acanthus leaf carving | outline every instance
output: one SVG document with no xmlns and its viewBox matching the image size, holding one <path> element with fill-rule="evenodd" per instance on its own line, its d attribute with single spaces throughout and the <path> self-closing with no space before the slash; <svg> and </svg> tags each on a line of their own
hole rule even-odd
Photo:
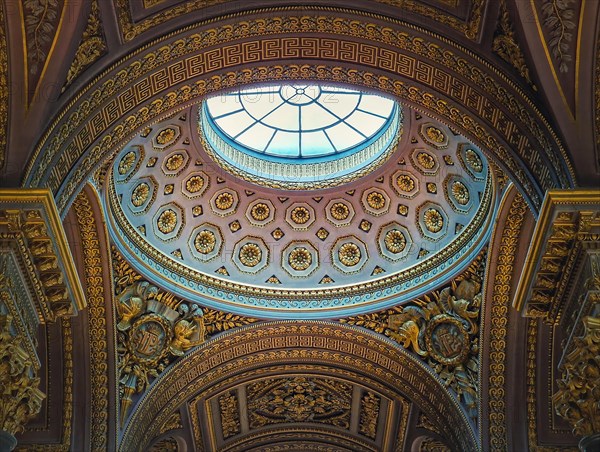
<svg viewBox="0 0 600 452">
<path fill-rule="evenodd" d="M 204 343 L 209 335 L 250 323 L 256 320 L 214 310 L 205 310 L 197 305 L 178 298 L 144 280 L 123 258 L 113 246 L 112 251 L 115 293 L 115 302 L 117 314 L 117 341 L 120 405 L 120 425 L 123 427 L 136 396 L 144 392 L 152 380 L 156 378 L 172 363 L 192 348 Z"/>
<path fill-rule="evenodd" d="M 481 281 L 483 282 L 486 251 L 483 251 L 462 275 L 453 280 L 449 286 L 432 292 L 406 305 L 375 313 L 340 319 L 341 322 L 365 327 L 387 336 L 422 358 L 442 379 L 455 393 L 473 419 L 477 419 L 479 359 L 479 319 L 482 300 Z"/>
</svg>

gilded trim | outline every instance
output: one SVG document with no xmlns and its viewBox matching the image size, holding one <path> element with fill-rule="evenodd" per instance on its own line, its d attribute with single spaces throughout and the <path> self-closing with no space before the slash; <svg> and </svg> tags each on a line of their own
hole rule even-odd
<svg viewBox="0 0 600 452">
<path fill-rule="evenodd" d="M 403 26 L 411 32 L 417 28 L 397 21 L 386 20 L 393 28 L 325 16 L 277 17 L 246 22 L 244 26 L 227 26 L 210 29 L 159 48 L 157 52 L 132 61 L 128 69 L 120 71 L 117 77 L 88 95 L 79 107 L 74 106 L 100 79 L 89 85 L 66 107 L 38 145 L 34 157 L 28 165 L 25 183 L 29 185 L 45 184 L 60 192 L 58 204 L 65 209 L 74 194 L 101 158 L 117 147 L 118 143 L 144 125 L 173 110 L 178 110 L 198 101 L 205 93 L 257 80 L 266 81 L 284 78 L 324 79 L 368 85 L 394 94 L 414 105 L 461 128 L 486 149 L 494 150 L 497 159 L 502 161 L 522 187 L 536 210 L 541 204 L 541 190 L 559 186 L 571 186 L 575 176 L 570 162 L 557 136 L 539 110 L 518 87 L 494 68 L 470 52 L 447 42 L 449 47 L 459 49 L 467 59 L 435 43 L 426 41 L 399 30 Z M 362 53 L 358 63 L 384 69 L 388 59 L 401 57 L 402 63 L 392 63 L 399 76 L 427 84 L 444 98 L 398 80 L 363 72 L 368 78 L 362 81 L 353 70 L 323 66 L 274 66 L 238 71 L 237 79 L 226 74 L 199 81 L 197 71 L 211 73 L 241 64 L 239 50 L 231 53 L 233 59 L 220 68 L 220 61 L 212 58 L 210 68 L 205 68 L 199 58 L 205 45 L 211 46 L 251 36 L 260 29 L 262 43 L 270 35 L 282 33 L 281 25 L 297 26 L 302 37 L 311 32 L 367 39 L 376 43 L 368 49 L 380 49 L 382 61 L 372 61 Z M 493 123 L 490 129 L 509 142 L 526 164 L 520 161 L 482 126 L 473 122 L 473 116 L 489 118 Z M 157 93 L 165 91 L 176 82 L 180 83 L 188 77 L 181 72 L 193 67 L 195 82 L 157 99 Z M 181 61 L 171 68 L 163 68 L 153 74 L 148 73 L 176 58 L 181 60 L 187 53 L 197 61 L 189 67 Z M 106 105 L 105 111 L 93 113 L 104 100 L 119 93 L 119 98 Z M 446 96 L 456 100 L 468 114 L 449 106 Z M 432 68 L 426 61 L 433 58 L 445 65 L 446 69 Z M 357 46 L 354 41 L 321 38 L 346 46 Z M 330 48 L 318 47 L 323 61 L 331 57 Z M 359 18 L 366 15 L 348 10 L 318 9 L 322 11 L 353 13 Z M 110 129 L 125 113 L 119 111 L 126 107 L 127 121 Z M 81 129 L 82 121 L 92 116 L 98 120 Z M 473 60 L 486 68 L 474 70 L 467 60 Z M 527 166 L 535 173 L 538 180 L 532 185 Z M 152 104 L 134 111 L 136 106 L 149 102 L 153 98 Z M 382 43 L 403 51 L 391 51 L 382 47 Z M 506 111 L 491 112 L 499 105 L 505 106 Z M 405 58 L 416 59 L 416 66 L 409 65 Z M 181 31 L 197 30 L 201 23 Z M 484 102 L 466 102 L 474 96 Z M 269 54 L 270 61 L 284 57 Z M 69 153 L 60 149 L 69 142 Z M 291 37 L 272 37 L 271 40 L 291 39 Z M 250 56 L 253 62 L 257 54 L 252 51 Z M 213 48 L 220 51 L 232 45 Z M 76 110 L 67 118 L 68 109 Z M 66 120 L 58 132 L 60 120 Z M 283 49 L 279 44 L 272 49 Z M 367 15 L 383 20 L 381 16 Z M 445 81 L 442 87 L 437 79 Z M 548 150 L 543 156 L 539 150 Z M 65 180 L 70 169 L 73 173 Z"/>
<path fill-rule="evenodd" d="M 511 299 L 510 294 L 514 270 L 514 262 L 520 235 L 527 209 L 526 203 L 521 194 L 517 193 L 510 206 L 504 227 L 501 233 L 499 251 L 497 255 L 490 254 L 490 259 L 494 259 L 497 263 L 493 286 L 493 294 L 491 298 L 491 318 L 489 335 L 490 339 L 489 366 L 489 390 L 488 412 L 489 424 L 489 442 L 490 450 L 504 450 L 508 449 L 505 390 L 506 358 L 506 343 L 508 319 Z M 492 243 L 496 242 L 494 236 Z"/>
<path fill-rule="evenodd" d="M 141 34 L 155 27 L 178 17 L 201 9 L 226 3 L 229 0 L 197 0 L 175 5 L 168 9 L 155 14 L 134 24 L 130 11 L 129 0 L 118 0 L 118 19 L 124 41 L 131 41 Z M 463 21 L 450 14 L 445 14 L 442 10 L 414 0 L 374 0 L 375 2 L 389 5 L 405 11 L 418 14 L 448 26 L 462 33 L 471 40 L 475 40 L 481 31 L 481 26 L 485 4 L 485 0 L 473 0 L 470 14 L 467 20 Z"/>
<path fill-rule="evenodd" d="M 90 417 L 88 421 L 91 430 L 90 437 L 91 450 L 95 451 L 106 450 L 108 443 L 108 412 L 109 408 L 108 391 L 109 380 L 107 362 L 109 354 L 107 340 L 108 336 L 105 301 L 111 295 L 105 293 L 103 274 L 103 260 L 100 247 L 99 233 L 89 197 L 85 192 L 81 192 L 73 205 L 79 226 L 83 249 L 88 305 L 89 327 L 88 331 L 90 352 L 91 396 Z"/>
<path fill-rule="evenodd" d="M 4 2 L 0 2 L 0 170 L 4 167 L 6 155 L 6 151 L 8 130 L 8 114 L 10 93 L 8 87 L 8 55 L 7 50 L 6 27 L 4 16 Z"/>
</svg>

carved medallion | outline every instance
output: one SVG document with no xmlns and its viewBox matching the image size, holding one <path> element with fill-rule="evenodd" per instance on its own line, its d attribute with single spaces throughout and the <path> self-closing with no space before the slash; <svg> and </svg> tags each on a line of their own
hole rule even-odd
<svg viewBox="0 0 600 452">
<path fill-rule="evenodd" d="M 428 325 L 425 332 L 425 341 L 426 347 L 432 357 L 441 363 L 453 366 L 460 364 L 466 359 L 470 351 L 469 338 L 469 334 L 463 323 L 459 320 L 446 314 L 442 314 L 433 318 Z"/>
<path fill-rule="evenodd" d="M 170 325 L 161 317 L 155 314 L 149 314 L 139 318 L 133 325 L 129 336 L 129 340 L 127 344 L 130 352 L 140 361 L 149 363 L 158 361 L 167 351 L 167 344 L 170 342 L 172 333 Z"/>
</svg>

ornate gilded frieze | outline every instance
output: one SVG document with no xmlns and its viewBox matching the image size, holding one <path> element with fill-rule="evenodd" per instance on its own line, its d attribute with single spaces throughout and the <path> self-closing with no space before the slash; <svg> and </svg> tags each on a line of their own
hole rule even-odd
<svg viewBox="0 0 600 452">
<path fill-rule="evenodd" d="M 59 206 L 65 209 L 78 188 L 102 159 L 114 151 L 115 145 L 170 109 L 188 105 L 210 92 L 255 81 L 279 80 L 283 78 L 342 81 L 374 87 L 396 95 L 401 100 L 417 105 L 460 128 L 493 152 L 522 187 L 535 207 L 541 204 L 540 187 L 570 186 L 572 177 L 569 161 L 545 119 L 514 85 L 507 85 L 491 67 L 471 70 L 472 65 L 454 50 L 410 35 L 402 31 L 359 21 L 348 22 L 324 15 L 317 17 L 284 17 L 257 20 L 244 27 L 231 26 L 211 29 L 163 47 L 150 55 L 141 56 L 117 76 L 96 89 L 91 85 L 82 91 L 85 96 L 61 113 L 61 120 L 56 121 L 37 149 L 28 169 L 26 185 L 38 185 L 44 180 L 56 192 Z M 224 71 L 267 59 L 264 55 L 239 50 L 254 43 L 232 43 L 231 39 L 250 38 L 259 30 L 263 41 L 270 35 L 285 32 L 292 27 L 300 32 L 322 32 L 325 36 L 315 39 L 304 36 L 299 47 L 295 36 L 293 47 L 286 36 L 269 36 L 273 49 L 280 49 L 279 54 L 268 56 L 274 65 L 237 71 L 235 78 L 223 75 L 208 77 L 213 70 Z M 332 59 L 330 48 L 355 48 L 347 55 L 336 55 L 335 59 L 348 61 L 378 69 L 394 70 L 401 79 L 419 80 L 424 88 L 362 70 L 348 70 L 328 65 L 312 66 L 277 64 L 276 60 L 299 59 L 306 53 L 325 62 Z M 214 46 L 218 54 L 211 55 L 209 67 L 202 59 L 204 45 Z M 472 121 L 473 115 L 493 122 L 489 131 Z M 352 41 L 362 37 L 378 43 L 370 48 Z M 463 110 L 451 109 L 445 99 L 456 100 Z M 519 153 L 517 158 L 499 141 L 500 137 Z M 433 66 L 426 62 L 434 58 L 441 66 Z M 528 170 L 537 177 L 534 183 L 529 180 Z M 150 88 L 138 91 L 132 87 L 144 85 Z M 193 80 L 194 84 L 182 85 L 182 80 Z M 142 107 L 152 99 L 152 108 Z M 95 121 L 87 123 L 86 117 L 94 117 Z M 199 74 L 207 74 L 207 79 L 200 79 Z M 166 93 L 176 83 L 177 89 Z M 104 101 L 113 96 L 109 106 Z M 540 149 L 549 150 L 543 157 Z M 476 102 L 468 102 L 472 98 L 482 99 Z M 431 75 L 423 79 L 421 72 Z M 366 51 L 372 58 L 363 58 Z M 231 45 L 238 50 L 230 52 Z M 232 61 L 228 55 L 236 55 Z M 405 65 L 409 58 L 413 63 Z"/>
<path fill-rule="evenodd" d="M 14 435 L 24 431 L 25 424 L 39 413 L 45 396 L 38 388 L 40 380 L 39 373 L 39 362 L 36 356 L 31 354 L 22 346 L 27 339 L 17 333 L 15 328 L 12 324 L 13 320 L 12 315 L 3 312 L 0 305 L 0 430 Z"/>
<path fill-rule="evenodd" d="M 379 415 L 387 404 L 388 413 L 394 411 L 396 415 L 379 422 L 379 426 L 406 426 L 405 421 L 397 422 L 411 412 L 409 403 L 390 412 L 389 401 L 408 397 L 445 433 L 444 438 L 456 450 L 475 450 L 477 446 L 471 426 L 455 398 L 444 390 L 444 384 L 436 377 L 431 369 L 411 354 L 375 333 L 334 322 L 314 321 L 295 322 L 283 321 L 249 325 L 225 334 L 215 341 L 209 341 L 193 350 L 183 359 L 175 363 L 150 389 L 138 405 L 123 434 L 122 446 L 125 451 L 142 446 L 157 434 L 158 428 L 172 413 L 180 408 L 183 400 L 188 401 L 192 422 L 204 413 L 214 412 L 218 421 L 218 396 L 235 388 L 242 395 L 244 383 L 269 378 L 278 380 L 304 376 L 355 382 L 382 396 Z M 278 424 L 255 430 L 256 436 L 232 436 L 223 448 L 217 433 L 213 444 L 213 435 L 198 424 L 201 444 L 211 444 L 215 450 L 249 450 L 247 446 L 260 435 L 272 432 L 273 437 L 281 438 Z M 326 431 L 368 446 L 350 450 L 383 450 L 364 434 L 350 435 L 327 424 L 320 426 L 309 423 L 299 423 L 308 429 L 296 432 Z M 353 391 L 354 402 L 358 407 L 365 392 Z M 395 444 L 397 438 L 388 436 L 385 444 Z M 240 409 L 241 429 L 248 428 L 243 426 L 243 409 Z M 238 397 L 241 408 L 244 398 Z M 403 444 L 399 434 L 398 444 Z"/>
<path fill-rule="evenodd" d="M 66 82 L 63 87 L 63 91 L 72 84 L 77 77 L 103 55 L 107 52 L 107 46 L 105 40 L 100 17 L 99 0 L 91 0 L 90 12 L 84 32 L 68 72 Z"/>
<path fill-rule="evenodd" d="M 158 376 L 172 363 L 190 349 L 203 343 L 211 335 L 255 321 L 254 319 L 234 315 L 216 310 L 204 309 L 197 305 L 186 302 L 142 279 L 142 276 L 135 272 L 113 247 L 112 253 L 115 296 L 115 306 L 117 314 L 117 340 L 119 392 L 120 402 L 120 423 L 122 427 L 129 414 L 129 410 L 138 394 L 144 393 L 151 381 Z"/>
<path fill-rule="evenodd" d="M 474 0 L 469 3 L 470 14 L 466 20 L 459 19 L 455 15 L 418 0 L 376 0 L 374 1 L 396 7 L 404 11 L 414 13 L 450 27 L 462 33 L 471 40 L 475 40 L 480 33 L 485 5 L 485 0 Z M 200 9 L 225 3 L 228 0 L 195 0 L 183 2 L 175 5 L 168 9 L 152 15 L 138 22 L 134 22 L 130 11 L 129 0 L 118 0 L 118 18 L 123 38 L 127 41 L 133 40 L 139 35 L 159 25 L 183 15 L 196 11 Z M 145 6 L 153 6 L 164 0 L 145 0 Z M 285 8 L 276 8 L 281 12 Z M 456 6 L 451 3 L 447 6 Z"/>
<path fill-rule="evenodd" d="M 249 419 L 250 428 L 254 429 L 278 423 L 293 423 L 312 422 L 332 425 L 347 430 L 350 426 L 352 386 L 340 381 L 329 379 L 297 377 L 283 379 L 265 380 L 250 384 L 247 388 Z"/>
<path fill-rule="evenodd" d="M 468 270 L 446 287 L 431 293 L 406 305 L 375 313 L 340 319 L 341 322 L 364 327 L 389 337 L 424 360 L 455 393 L 473 420 L 478 417 L 479 333 L 479 320 L 482 301 L 482 285 L 485 263 L 485 251 L 471 264 Z"/>
<path fill-rule="evenodd" d="M 0 30 L 0 169 L 3 169 L 5 160 L 8 131 L 8 114 L 9 102 L 8 79 L 8 55 L 7 50 L 6 27 L 1 25 Z M 5 19 L 4 4 L 0 4 L 0 24 L 5 24 Z"/>
<path fill-rule="evenodd" d="M 557 414 L 566 419 L 573 428 L 573 432 L 579 436 L 587 436 L 600 432 L 600 377 L 599 373 L 600 365 L 600 302 L 596 307 L 595 316 L 587 316 L 583 318 L 584 331 L 582 336 L 574 339 L 571 352 L 564 357 L 559 369 L 563 375 L 557 380 L 558 390 L 553 397 L 553 403 Z"/>
<path fill-rule="evenodd" d="M 87 305 L 56 207 L 50 192 L 44 189 L 1 189 L 0 194 L 0 255 L 20 268 L 21 281 L 13 281 L 13 285 L 27 287 L 31 294 L 31 300 L 21 300 L 24 307 L 29 302 L 33 303 L 37 312 L 37 321 L 42 323 L 55 321 L 59 317 L 75 315 Z"/>
<path fill-rule="evenodd" d="M 557 324 L 569 302 L 570 281 L 574 281 L 590 253 L 596 252 L 600 247 L 600 190 L 573 190 L 549 191 L 546 196 L 528 253 L 525 265 L 514 300 L 514 307 L 523 312 L 526 316 L 543 318 L 548 324 Z"/>
</svg>

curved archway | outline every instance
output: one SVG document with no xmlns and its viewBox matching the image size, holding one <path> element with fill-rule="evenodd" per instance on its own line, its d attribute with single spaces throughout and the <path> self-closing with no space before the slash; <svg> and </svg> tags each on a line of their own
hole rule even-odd
<svg viewBox="0 0 600 452">
<path fill-rule="evenodd" d="M 114 154 L 126 140 L 146 125 L 199 101 L 208 93 L 257 81 L 306 80 L 340 81 L 377 89 L 393 94 L 401 101 L 452 126 L 479 145 L 511 175 L 535 211 L 539 209 L 544 191 L 550 188 L 574 186 L 574 174 L 560 141 L 542 114 L 518 87 L 485 61 L 454 44 L 411 26 L 382 17 L 349 10 L 302 8 L 301 12 L 290 6 L 266 18 L 259 11 L 223 18 L 216 27 L 214 21 L 187 28 L 176 34 L 165 37 L 115 65 L 87 86 L 59 115 L 39 144 L 29 165 L 24 186 L 48 185 L 55 193 L 59 210 L 65 212 L 80 187 L 99 164 Z"/>
<path fill-rule="evenodd" d="M 246 450 L 260 445 L 262 440 L 272 441 L 276 432 L 286 432 L 281 440 L 329 441 L 333 438 L 342 438 L 345 443 L 361 445 L 361 450 L 387 450 L 402 439 L 410 404 L 414 404 L 443 431 L 448 432 L 448 441 L 456 450 L 475 450 L 477 446 L 472 428 L 457 402 L 444 388 L 439 379 L 420 361 L 391 341 L 358 327 L 323 321 L 273 322 L 251 325 L 214 339 L 195 350 L 162 375 L 137 404 L 125 430 L 121 443 L 124 451 L 141 446 L 158 434 L 160 427 L 173 412 L 183 405 L 189 410 L 193 425 L 195 416 L 208 416 L 209 420 L 201 425 L 212 425 L 216 431 L 200 431 L 200 424 L 195 425 L 196 439 L 205 437 L 203 446 L 220 450 Z M 377 400 L 380 419 L 375 437 L 360 431 L 360 419 L 343 418 L 343 404 L 332 409 L 327 394 L 337 392 L 354 397 L 347 404 L 361 403 L 360 393 Z M 320 402 L 322 419 L 337 420 L 320 422 L 314 413 L 308 414 L 309 408 L 285 407 L 284 396 L 264 403 L 265 394 L 287 394 L 288 400 L 303 393 L 300 388 L 306 385 L 316 385 L 322 395 Z M 233 411 L 241 418 L 236 426 L 223 434 L 226 421 L 210 418 L 211 404 L 217 404 L 222 396 L 228 399 L 235 398 L 239 404 Z M 311 439 L 305 436 L 310 431 L 320 433 Z M 277 410 L 271 410 L 268 406 L 278 404 Z M 288 418 L 281 413 L 292 410 Z"/>
</svg>

